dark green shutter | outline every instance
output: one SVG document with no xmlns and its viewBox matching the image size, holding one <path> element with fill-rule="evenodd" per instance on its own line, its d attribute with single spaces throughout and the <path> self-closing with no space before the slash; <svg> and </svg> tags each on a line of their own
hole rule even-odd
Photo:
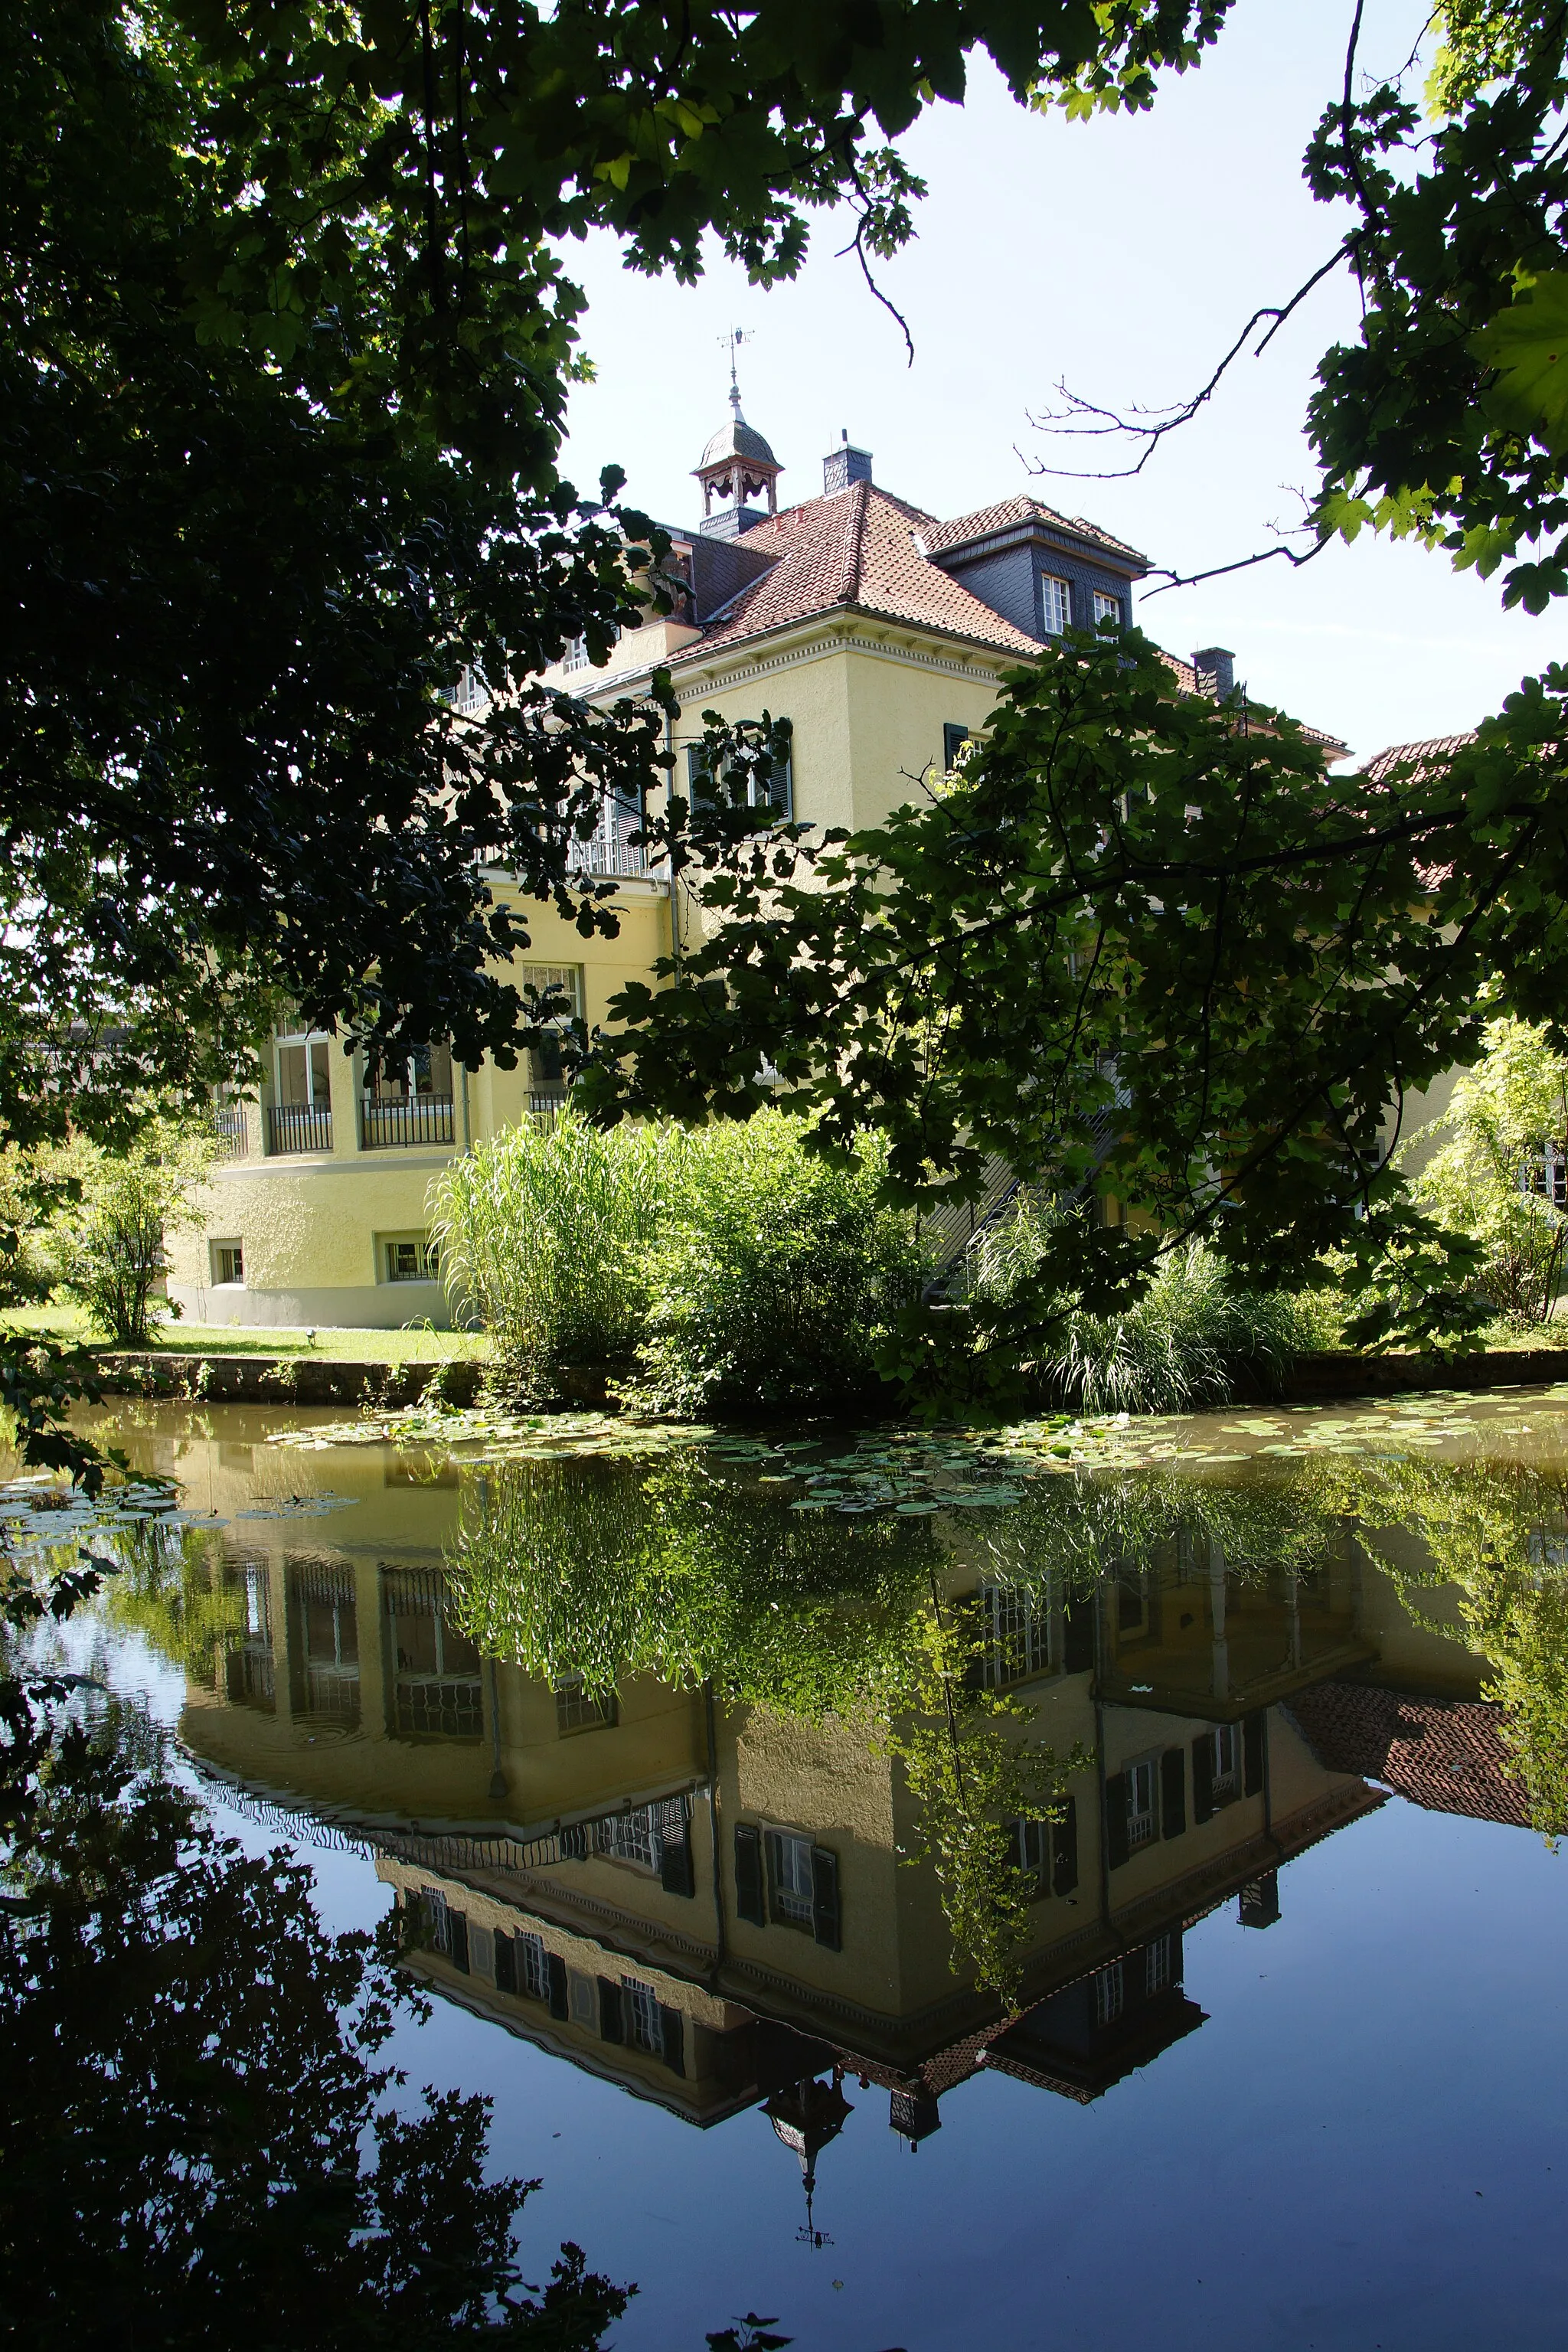
<svg viewBox="0 0 1568 2352">
<path fill-rule="evenodd" d="M 599 2021 L 601 2037 L 609 2042 L 621 2044 L 625 2040 L 623 2012 L 622 1990 L 619 1983 L 600 1977 L 597 1980 L 599 1995 Z"/>
<path fill-rule="evenodd" d="M 1064 1608 L 1064 1671 L 1068 1674 L 1090 1670 L 1094 1664 L 1094 1622 L 1092 1599 L 1082 1598 Z"/>
<path fill-rule="evenodd" d="M 841 1932 L 838 1858 L 831 1850 L 815 1847 L 811 1851 L 813 1891 L 813 1927 L 816 1942 L 828 1948 L 837 1951 L 841 1947 Z"/>
<path fill-rule="evenodd" d="M 1214 1741 L 1212 1733 L 1205 1732 L 1192 1741 L 1193 1781 L 1193 1816 L 1194 1824 L 1202 1824 L 1213 1818 L 1215 1811 L 1213 1790 L 1214 1773 Z"/>
<path fill-rule="evenodd" d="M 1114 1869 L 1125 1864 L 1129 1858 L 1128 1789 L 1125 1774 L 1118 1774 L 1109 1779 L 1106 1785 L 1107 1836 L 1110 1866 Z"/>
<path fill-rule="evenodd" d="M 448 1907 L 449 1956 L 454 1966 L 465 1974 L 470 1971 L 468 1923 L 466 1916 Z"/>
<path fill-rule="evenodd" d="M 1259 1794 L 1263 1789 L 1267 1735 L 1267 1716 L 1259 1710 L 1246 1717 L 1243 1726 L 1244 1792 L 1248 1796 Z"/>
<path fill-rule="evenodd" d="M 658 2005 L 664 2062 L 674 2073 L 683 2075 L 685 2072 L 683 2056 L 684 2021 L 680 2011 L 662 2004 Z"/>
<path fill-rule="evenodd" d="M 734 1838 L 736 1906 L 739 1918 L 761 1927 L 766 1924 L 763 1887 L 761 1832 L 754 1823 L 736 1823 Z"/>
<path fill-rule="evenodd" d="M 1177 1746 L 1164 1750 L 1162 1759 L 1161 1796 L 1163 1836 L 1167 1839 L 1182 1834 L 1186 1828 L 1185 1787 L 1185 1755 L 1183 1747 Z"/>
<path fill-rule="evenodd" d="M 1058 1897 L 1074 1892 L 1078 1885 L 1078 1848 L 1075 1797 L 1068 1795 L 1050 1826 L 1051 1847 L 1053 1859 L 1052 1891 Z"/>
<path fill-rule="evenodd" d="M 495 1981 L 498 1990 L 515 1994 L 518 1988 L 515 1942 L 510 1933 L 497 1929 L 494 1939 L 495 1965 Z"/>
<path fill-rule="evenodd" d="M 689 1834 L 689 1819 L 684 1801 L 664 1806 L 664 1827 L 660 1843 L 660 1884 L 665 1892 L 687 1897 L 695 1895 L 694 1873 Z"/>
<path fill-rule="evenodd" d="M 563 1956 L 549 1951 L 546 1956 L 549 2012 L 552 2019 L 563 2021 L 569 2017 L 568 1982 L 566 1967 Z"/>
</svg>

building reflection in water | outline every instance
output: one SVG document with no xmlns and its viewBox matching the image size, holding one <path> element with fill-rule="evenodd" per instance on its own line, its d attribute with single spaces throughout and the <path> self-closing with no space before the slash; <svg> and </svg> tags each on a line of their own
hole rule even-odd
<svg viewBox="0 0 1568 2352">
<path fill-rule="evenodd" d="M 1197 1922 L 1230 1905 L 1241 1929 L 1268 1930 L 1281 1919 L 1280 1873 L 1293 1858 L 1386 1802 L 1387 1789 L 1497 1821 L 1523 1820 L 1519 1790 L 1505 1776 L 1495 1711 L 1477 1697 L 1482 1662 L 1440 1631 L 1414 1623 L 1346 1537 L 1307 1563 L 1243 1574 L 1185 1529 L 1134 1565 L 1114 1558 L 1080 1589 L 968 1580 L 954 1547 L 950 1592 L 981 1630 L 973 1678 L 1027 1708 L 1033 1738 L 1087 1757 L 1055 1822 L 1015 1823 L 1016 1858 L 1034 1897 L 1019 2003 L 1010 2014 L 955 1961 L 932 1868 L 900 1860 L 920 1839 L 900 1767 L 842 1719 L 806 1720 L 630 1673 L 608 1688 L 578 1673 L 552 1681 L 484 1660 L 458 1622 L 455 1588 L 436 1553 L 295 1552 L 280 1535 L 226 1562 L 237 1613 L 212 1681 L 192 1680 L 183 1727 L 188 1748 L 253 1808 L 284 1807 L 293 1833 L 361 1843 L 410 1920 L 410 1969 L 432 1990 L 703 2128 L 759 2105 L 798 2162 L 813 2237 L 819 2158 L 879 2091 L 888 2125 L 914 2151 L 942 2128 L 942 2102 L 982 2070 L 1081 2103 L 1094 2100 L 1205 2022 L 1183 1978 L 1185 1940 Z"/>
</svg>

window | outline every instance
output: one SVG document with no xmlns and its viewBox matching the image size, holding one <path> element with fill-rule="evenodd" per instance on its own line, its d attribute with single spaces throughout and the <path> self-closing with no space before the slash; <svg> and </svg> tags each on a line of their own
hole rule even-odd
<svg viewBox="0 0 1568 2352">
<path fill-rule="evenodd" d="M 1108 622 L 1117 627 L 1123 625 L 1124 614 L 1121 600 L 1118 596 L 1096 590 L 1093 594 L 1093 613 L 1094 624 L 1097 630 Z"/>
<path fill-rule="evenodd" d="M 943 726 L 943 768 L 950 774 L 958 763 L 961 751 L 970 738 L 970 731 L 967 727 L 950 721 Z"/>
<path fill-rule="evenodd" d="M 808 1838 L 784 1832 L 769 1831 L 766 1837 L 771 1914 L 775 1920 L 811 1931 L 814 1920 L 814 1880 L 811 1843 Z"/>
<path fill-rule="evenodd" d="M 1128 1767 L 1125 1773 L 1129 1848 L 1135 1849 L 1152 1843 L 1158 1834 L 1156 1764 L 1152 1759 Z"/>
<path fill-rule="evenodd" d="M 981 1590 L 983 1655 L 981 1663 L 984 1685 L 994 1689 L 1047 1671 L 1050 1663 L 1050 1632 L 1048 1610 L 1029 1595 L 1005 1587 L 983 1586 Z"/>
<path fill-rule="evenodd" d="M 1145 1993 L 1152 1996 L 1169 1988 L 1173 1980 L 1173 1942 L 1170 1935 L 1166 1934 L 1153 1940 L 1145 1949 Z"/>
<path fill-rule="evenodd" d="M 381 1278 L 389 1283 L 416 1282 L 435 1282 L 440 1279 L 439 1245 L 422 1233 L 380 1236 Z"/>
<path fill-rule="evenodd" d="M 664 2040 L 657 1995 L 653 1987 L 632 1978 L 623 1975 L 621 1983 L 626 2039 L 631 2046 L 662 2056 L 664 2053 Z"/>
<path fill-rule="evenodd" d="M 556 1685 L 555 1692 L 558 1733 L 562 1735 L 601 1727 L 613 1727 L 619 1718 L 614 1690 L 601 1694 L 589 1689 L 581 1675 L 569 1677 Z"/>
<path fill-rule="evenodd" d="M 1233 1725 L 1217 1727 L 1213 1733 L 1214 1762 L 1212 1784 L 1213 1801 L 1216 1805 L 1232 1801 L 1241 1793 L 1241 1735 L 1239 1727 Z"/>
<path fill-rule="evenodd" d="M 577 636 L 569 641 L 562 657 L 562 668 L 567 672 L 574 672 L 590 667 L 590 661 L 584 637 Z"/>
<path fill-rule="evenodd" d="M 1119 1959 L 1098 1971 L 1093 1979 L 1095 2021 L 1100 2026 L 1107 2025 L 1121 2015 L 1124 2004 L 1123 1962 Z"/>
<path fill-rule="evenodd" d="M 1071 610 L 1069 587 L 1066 581 L 1048 575 L 1041 575 L 1041 632 L 1046 635 L 1059 635 L 1070 625 Z"/>
<path fill-rule="evenodd" d="M 1521 1192 L 1539 1193 L 1559 1209 L 1568 1208 L 1568 1152 L 1561 1142 L 1548 1140 L 1540 1157 L 1531 1157 L 1522 1163 L 1520 1171 Z"/>
<path fill-rule="evenodd" d="M 478 673 L 471 667 L 464 666 L 455 686 L 447 691 L 447 699 L 460 713 L 470 714 L 488 708 L 490 698 Z"/>
<path fill-rule="evenodd" d="M 329 1041 L 324 1033 L 279 1029 L 274 1040 L 273 1099 L 268 1109 L 268 1146 L 273 1155 L 332 1150 Z"/>
<path fill-rule="evenodd" d="M 1037 1882 L 1042 1891 L 1047 1889 L 1049 1877 L 1049 1824 L 1045 1821 L 1017 1818 L 1013 1826 L 1015 1850 L 1014 1858 L 1017 1866 L 1026 1875 Z"/>
<path fill-rule="evenodd" d="M 1123 1568 L 1117 1576 L 1117 1628 L 1120 1636 L 1127 1637 L 1148 1631 L 1148 1607 L 1142 1575 L 1138 1570 Z"/>
<path fill-rule="evenodd" d="M 211 1244 L 213 1283 L 216 1286 L 243 1287 L 245 1277 L 242 1243 L 239 1239 L 215 1242 Z"/>
<path fill-rule="evenodd" d="M 547 1956 L 542 1938 L 535 1934 L 524 1932 L 516 1937 L 519 1990 L 529 1998 L 542 2000 L 548 2000 L 550 1991 Z"/>
<path fill-rule="evenodd" d="M 275 1046 L 276 1095 L 279 1105 L 324 1110 L 330 1108 L 329 1039 L 323 1033 L 279 1033 Z"/>
<path fill-rule="evenodd" d="M 599 1853 L 653 1873 L 659 1867 L 659 1843 L 654 1817 L 655 1808 L 647 1805 L 630 1812 L 603 1818 L 595 1824 L 595 1845 Z"/>
<path fill-rule="evenodd" d="M 793 814 L 793 759 L 787 751 L 780 757 L 756 762 L 739 762 L 725 778 L 725 805 L 745 805 L 768 812 L 778 820 L 788 821 Z M 693 808 L 714 807 L 719 801 L 709 769 L 705 745 L 694 743 L 687 746 L 689 794 Z"/>
</svg>

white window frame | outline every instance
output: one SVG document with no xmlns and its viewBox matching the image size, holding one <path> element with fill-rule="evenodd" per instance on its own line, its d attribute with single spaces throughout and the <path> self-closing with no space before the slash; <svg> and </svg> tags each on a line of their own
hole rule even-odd
<svg viewBox="0 0 1568 2352">
<path fill-rule="evenodd" d="M 1158 1841 L 1160 1797 L 1158 1757 L 1146 1757 L 1123 1767 L 1127 1795 L 1127 1839 L 1130 1853 L 1142 1850 Z"/>
<path fill-rule="evenodd" d="M 331 1108 L 330 1052 L 331 1041 L 327 1033 L 298 1028 L 276 1033 L 274 1040 L 273 1063 L 274 1101 L 281 1107 L 309 1108 L 318 1111 L 330 1111 Z M 281 1055 L 284 1050 L 303 1048 L 305 1077 L 308 1090 L 306 1102 L 302 1105 L 286 1104 L 281 1076 Z M 324 1079 L 325 1092 L 319 1100 L 316 1095 L 316 1057 L 313 1049 L 319 1045 L 326 1048 Z"/>
<path fill-rule="evenodd" d="M 1042 633 L 1047 636 L 1059 636 L 1071 625 L 1072 604 L 1070 583 L 1059 576 L 1042 572 L 1040 576 Z"/>
<path fill-rule="evenodd" d="M 1096 2025 L 1102 2027 L 1110 2024 L 1123 2014 L 1125 2004 L 1123 1961 L 1119 1958 L 1100 1969 L 1092 1979 Z"/>
<path fill-rule="evenodd" d="M 779 1923 L 815 1933 L 815 1880 L 812 1858 L 813 1842 L 809 1836 L 787 1830 L 767 1829 L 764 1835 L 769 1916 Z M 804 1891 L 800 1882 L 804 1871 Z"/>
<path fill-rule="evenodd" d="M 982 1585 L 980 1596 L 985 1612 L 984 1649 L 982 1664 L 984 1687 L 995 1689 L 1026 1681 L 1051 1671 L 1051 1613 L 1046 1603 L 1007 1585 Z"/>
<path fill-rule="evenodd" d="M 1099 630 L 1102 622 L 1109 619 L 1119 627 L 1125 626 L 1125 609 L 1121 598 L 1098 589 L 1093 592 L 1093 618 L 1095 629 Z"/>
<path fill-rule="evenodd" d="M 437 1283 L 441 1280 L 439 1245 L 423 1230 L 411 1230 L 404 1233 L 385 1233 L 375 1235 L 377 1278 L 381 1284 L 402 1286 L 406 1285 Z M 412 1248 L 416 1253 L 418 1271 L 398 1272 L 393 1270 L 392 1252 Z"/>
<path fill-rule="evenodd" d="M 1150 1997 L 1170 1989 L 1174 1980 L 1173 1969 L 1173 1938 L 1168 1932 L 1152 1940 L 1145 1948 L 1145 1994 Z"/>
<path fill-rule="evenodd" d="M 623 1997 L 623 2012 L 628 2045 L 652 2054 L 663 2056 L 663 2033 L 657 1991 L 650 1984 L 624 1974 L 620 1979 Z"/>
<path fill-rule="evenodd" d="M 212 1241 L 209 1244 L 212 1274 L 211 1287 L 241 1289 L 246 1286 L 244 1265 L 244 1247 L 242 1236 Z M 225 1255 L 231 1253 L 237 1263 L 234 1272 L 224 1271 Z"/>
<path fill-rule="evenodd" d="M 549 1996 L 549 1979 L 547 1952 L 542 1937 L 529 1930 L 517 1934 L 519 1990 L 529 1998 L 545 2001 Z"/>
<path fill-rule="evenodd" d="M 1240 1799 L 1244 1788 L 1244 1743 L 1242 1727 L 1237 1723 L 1215 1727 L 1211 1734 L 1213 1761 L 1212 1801 L 1215 1809 Z M 1228 1754 L 1229 1763 L 1223 1760 Z"/>
<path fill-rule="evenodd" d="M 584 636 L 579 635 L 570 640 L 564 649 L 561 660 L 562 670 L 566 673 L 574 673 L 593 666 L 587 649 Z"/>
</svg>

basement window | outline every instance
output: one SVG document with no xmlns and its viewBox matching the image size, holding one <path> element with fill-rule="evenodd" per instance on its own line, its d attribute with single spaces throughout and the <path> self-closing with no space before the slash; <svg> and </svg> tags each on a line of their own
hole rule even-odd
<svg viewBox="0 0 1568 2352">
<path fill-rule="evenodd" d="M 245 1278 L 242 1244 L 239 1239 L 216 1241 L 211 1244 L 212 1282 L 215 1286 L 243 1286 Z"/>
<path fill-rule="evenodd" d="M 377 1253 L 381 1279 L 388 1283 L 427 1283 L 440 1280 L 439 1245 L 422 1232 L 399 1234 L 384 1234 L 378 1238 Z"/>
</svg>

